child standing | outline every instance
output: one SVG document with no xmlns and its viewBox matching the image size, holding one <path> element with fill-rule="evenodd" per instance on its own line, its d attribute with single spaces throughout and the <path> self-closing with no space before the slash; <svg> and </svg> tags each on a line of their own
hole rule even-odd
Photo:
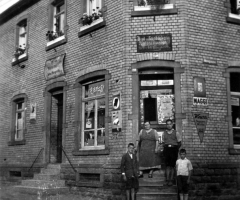
<svg viewBox="0 0 240 200">
<path fill-rule="evenodd" d="M 188 200 L 188 188 L 190 181 L 191 175 L 193 168 L 191 162 L 186 157 L 186 151 L 185 149 L 181 149 L 179 153 L 181 158 L 176 161 L 177 179 L 178 190 L 180 195 L 180 200 Z"/>
</svg>

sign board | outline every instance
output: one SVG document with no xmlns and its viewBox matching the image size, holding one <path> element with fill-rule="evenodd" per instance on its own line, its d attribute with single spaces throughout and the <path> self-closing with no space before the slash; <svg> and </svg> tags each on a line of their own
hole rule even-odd
<svg viewBox="0 0 240 200">
<path fill-rule="evenodd" d="M 30 120 L 36 120 L 36 103 L 30 103 Z"/>
<path fill-rule="evenodd" d="M 115 110 L 117 111 L 112 111 L 112 132 L 121 132 L 122 126 L 122 111 L 120 110 Z"/>
<path fill-rule="evenodd" d="M 113 110 L 120 110 L 121 108 L 121 103 L 120 96 L 120 92 L 119 94 L 113 95 L 112 106 L 113 106 Z"/>
<path fill-rule="evenodd" d="M 207 119 L 208 121 L 209 115 L 208 113 L 192 113 L 193 117 L 197 130 L 200 140 L 201 144 L 203 141 L 204 133 L 206 129 Z"/>
<path fill-rule="evenodd" d="M 89 84 L 88 93 L 88 97 L 92 97 L 105 94 L 105 82 L 103 81 L 95 83 L 92 84 Z"/>
<path fill-rule="evenodd" d="M 149 52 L 159 52 L 168 51 L 172 51 L 172 36 L 169 32 L 169 34 L 161 34 L 143 35 L 138 35 L 136 36 L 137 46 L 137 51 L 138 53 Z"/>
<path fill-rule="evenodd" d="M 50 59 L 46 61 L 44 71 L 46 81 L 47 80 L 48 80 L 61 76 L 65 74 L 64 72 L 63 65 L 65 56 L 65 52 L 64 54 L 58 56 L 54 58 Z"/>
<path fill-rule="evenodd" d="M 205 78 L 199 77 L 195 77 L 193 78 L 194 80 L 194 97 L 206 97 L 206 91 Z"/>
<path fill-rule="evenodd" d="M 193 97 L 193 105 L 197 105 L 206 106 L 208 105 L 208 98 L 198 97 Z"/>
</svg>

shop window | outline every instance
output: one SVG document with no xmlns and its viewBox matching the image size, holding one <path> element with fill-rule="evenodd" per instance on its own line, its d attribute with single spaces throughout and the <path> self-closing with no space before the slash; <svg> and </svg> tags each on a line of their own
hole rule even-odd
<svg viewBox="0 0 240 200">
<path fill-rule="evenodd" d="M 104 0 L 82 0 L 82 5 L 81 16 L 82 16 L 79 22 L 81 25 L 79 35 L 79 37 L 81 37 L 96 30 L 105 26 L 106 24 L 106 23 L 104 19 L 104 11 L 106 11 L 106 7 L 104 7 Z"/>
<path fill-rule="evenodd" d="M 175 7 L 175 0 L 134 0 L 134 6 L 133 10 L 131 14 L 132 17 L 149 16 L 163 15 L 170 14 L 177 14 L 177 10 Z"/>
<path fill-rule="evenodd" d="M 49 6 L 49 11 L 48 16 L 49 14 L 48 23 L 48 30 L 46 34 L 47 44 L 46 50 L 48 50 L 60 45 L 66 43 L 66 28 L 65 30 L 66 24 L 66 0 L 51 0 Z"/>
<path fill-rule="evenodd" d="M 25 117 L 26 108 L 25 110 L 26 104 L 26 99 L 27 99 L 26 95 L 22 94 L 21 95 L 17 95 L 12 101 L 12 112 L 11 129 L 9 145 L 25 144 L 25 140 L 26 124 L 26 115 Z"/>
<path fill-rule="evenodd" d="M 16 39 L 14 56 L 12 61 L 12 65 L 14 65 L 16 64 L 24 61 L 27 60 L 27 43 L 28 31 L 27 18 L 18 22 L 16 28 Z"/>
<path fill-rule="evenodd" d="M 228 6 L 228 15 L 227 20 L 228 22 L 240 24 L 240 0 L 227 0 Z"/>
<path fill-rule="evenodd" d="M 76 105 L 76 111 L 80 112 L 76 114 L 76 121 L 80 121 L 80 129 L 76 128 L 77 133 L 76 138 L 77 142 L 76 147 L 77 149 L 74 154 L 77 155 L 102 154 L 109 154 L 108 145 L 108 88 L 108 84 L 109 75 L 107 70 L 101 70 L 83 76 L 77 79 L 76 88 L 77 92 L 76 101 L 78 102 Z"/>
</svg>

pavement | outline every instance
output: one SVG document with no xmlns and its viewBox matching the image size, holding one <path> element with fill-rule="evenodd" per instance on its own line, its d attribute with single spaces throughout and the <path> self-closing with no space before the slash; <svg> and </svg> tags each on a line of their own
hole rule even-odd
<svg viewBox="0 0 240 200">
<path fill-rule="evenodd" d="M 69 192 L 65 194 L 59 194 L 52 196 L 54 195 L 46 195 L 39 193 L 35 195 L 21 193 L 17 191 L 16 190 L 13 185 L 1 184 L 0 185 L 0 200 L 102 200 L 102 199 L 94 197 L 85 197 L 78 192 Z"/>
</svg>

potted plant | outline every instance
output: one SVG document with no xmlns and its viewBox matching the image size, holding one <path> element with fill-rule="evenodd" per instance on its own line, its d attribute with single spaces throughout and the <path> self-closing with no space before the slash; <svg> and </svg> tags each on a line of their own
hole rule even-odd
<svg viewBox="0 0 240 200">
<path fill-rule="evenodd" d="M 25 44 L 22 45 L 25 46 L 25 47 L 22 47 L 20 44 L 19 47 L 16 47 L 14 54 L 15 59 L 17 60 L 19 56 L 25 53 L 26 47 Z"/>
</svg>

